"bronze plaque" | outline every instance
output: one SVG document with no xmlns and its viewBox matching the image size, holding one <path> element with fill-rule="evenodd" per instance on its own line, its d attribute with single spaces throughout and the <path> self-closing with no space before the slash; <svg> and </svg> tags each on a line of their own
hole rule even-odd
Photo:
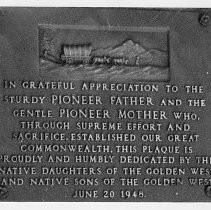
<svg viewBox="0 0 211 210">
<path fill-rule="evenodd" d="M 1 20 L 0 31 L 1 107 L 0 170 L 0 201 L 115 201 L 132 202 L 161 201 L 211 201 L 211 123 L 210 96 L 211 40 L 210 9 L 156 9 L 128 8 L 1 8 L 0 13 Z"/>
</svg>

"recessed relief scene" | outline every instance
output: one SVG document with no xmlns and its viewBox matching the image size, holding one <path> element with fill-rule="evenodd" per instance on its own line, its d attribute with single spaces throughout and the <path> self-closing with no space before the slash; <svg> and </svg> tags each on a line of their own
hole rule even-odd
<svg viewBox="0 0 211 210">
<path fill-rule="evenodd" d="M 44 77 L 52 77 L 64 79 L 79 80 L 87 79 L 96 80 L 109 80 L 120 81 L 129 80 L 152 81 L 168 81 L 170 76 L 168 46 L 168 31 L 164 29 L 141 28 L 114 28 L 85 26 L 80 28 L 76 26 L 39 25 L 39 55 L 40 75 Z"/>
</svg>

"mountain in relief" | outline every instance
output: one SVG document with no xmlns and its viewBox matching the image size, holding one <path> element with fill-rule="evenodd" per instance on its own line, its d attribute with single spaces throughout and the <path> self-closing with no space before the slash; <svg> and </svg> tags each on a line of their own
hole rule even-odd
<svg viewBox="0 0 211 210">
<path fill-rule="evenodd" d="M 139 44 L 132 41 L 132 40 L 128 40 L 126 41 L 120 45 L 113 47 L 104 48 L 93 50 L 91 54 L 94 56 L 102 56 L 117 57 L 121 57 L 128 58 L 130 62 L 134 65 L 138 58 L 138 62 L 141 67 L 141 65 L 148 66 L 146 65 L 156 66 L 167 67 L 168 65 L 168 56 L 167 52 L 156 49 L 150 49 L 148 50 L 143 47 Z"/>
</svg>

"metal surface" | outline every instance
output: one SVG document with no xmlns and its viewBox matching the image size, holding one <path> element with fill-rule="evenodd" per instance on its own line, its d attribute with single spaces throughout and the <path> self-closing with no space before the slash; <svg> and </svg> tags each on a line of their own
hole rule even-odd
<svg viewBox="0 0 211 210">
<path fill-rule="evenodd" d="M 0 8 L 1 21 L 0 28 L 0 76 L 1 80 L 0 143 L 0 201 L 119 201 L 123 202 L 170 201 L 211 201 L 211 133 L 210 98 L 211 40 L 210 9 L 185 9 L 107 8 Z"/>
</svg>

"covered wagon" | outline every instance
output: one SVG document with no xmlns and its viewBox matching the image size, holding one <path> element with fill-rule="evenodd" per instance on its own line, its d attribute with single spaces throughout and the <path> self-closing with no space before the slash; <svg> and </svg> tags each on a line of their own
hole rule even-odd
<svg viewBox="0 0 211 210">
<path fill-rule="evenodd" d="M 64 45 L 63 48 L 64 55 L 63 53 L 61 56 L 62 61 L 68 64 L 74 64 L 79 63 L 88 64 L 91 58 L 90 53 L 91 55 L 92 47 L 91 45 Z"/>
</svg>

